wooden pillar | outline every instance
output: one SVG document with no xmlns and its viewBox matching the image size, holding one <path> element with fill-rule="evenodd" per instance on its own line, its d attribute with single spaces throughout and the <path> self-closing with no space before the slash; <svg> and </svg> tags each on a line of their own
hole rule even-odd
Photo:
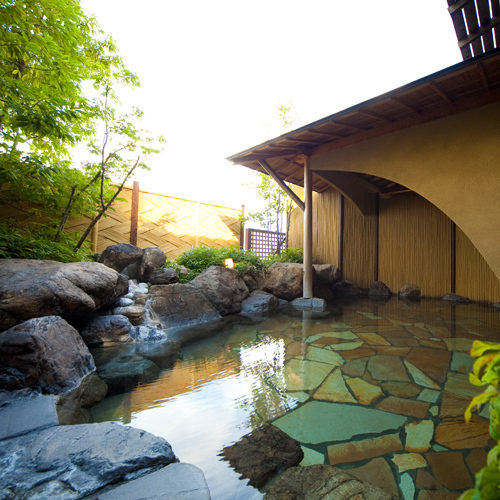
<svg viewBox="0 0 500 500">
<path fill-rule="evenodd" d="M 312 179 L 312 175 L 310 169 L 309 157 L 306 156 L 304 164 L 304 202 L 305 206 L 304 213 L 303 257 L 303 297 L 309 299 L 313 298 L 313 278 L 312 255 Z"/>
<path fill-rule="evenodd" d="M 340 278 L 343 279 L 344 273 L 343 268 L 343 264 L 344 258 L 343 260 L 344 234 L 344 196 L 340 193 L 339 202 L 339 224 L 338 247 L 338 266 L 340 270 Z"/>
<path fill-rule="evenodd" d="M 199 247 L 199 233 L 200 213 L 200 203 L 198 200 L 196 203 L 196 212 L 195 231 L 195 247 Z"/>
<path fill-rule="evenodd" d="M 451 220 L 451 257 L 450 255 L 451 261 L 451 293 L 456 293 L 456 224 Z"/>
<path fill-rule="evenodd" d="M 139 200 L 139 184 L 138 180 L 133 182 L 132 199 L 131 216 L 130 239 L 130 244 L 137 246 L 138 230 L 138 222 Z"/>
<path fill-rule="evenodd" d="M 92 252 L 97 253 L 98 245 L 99 224 L 98 220 L 93 227 L 91 231 L 91 238 Z"/>
<path fill-rule="evenodd" d="M 374 254 L 374 281 L 379 281 L 379 225 L 380 203 L 380 197 L 379 193 L 375 193 L 375 231 Z"/>
</svg>

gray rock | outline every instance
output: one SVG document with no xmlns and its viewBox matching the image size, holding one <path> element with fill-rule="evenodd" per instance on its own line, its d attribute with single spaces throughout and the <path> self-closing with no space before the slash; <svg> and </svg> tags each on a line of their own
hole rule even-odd
<svg viewBox="0 0 500 500">
<path fill-rule="evenodd" d="M 107 486 L 124 480 L 136 478 L 176 461 L 176 457 L 167 441 L 142 430 L 113 423 L 101 423 L 84 425 L 57 426 L 2 441 L 0 448 L 0 498 L 22 500 L 35 499 L 68 500 L 81 499 L 97 492 Z"/>
<path fill-rule="evenodd" d="M 166 340 L 167 336 L 166 332 L 156 326 L 146 325 L 148 326 L 136 326 L 132 328 L 131 335 L 135 341 L 144 342 L 158 342 Z"/>
<path fill-rule="evenodd" d="M 378 281 L 374 281 L 370 286 L 368 293 L 369 299 L 380 300 L 387 299 L 391 297 L 392 293 L 388 286 L 383 283 L 384 282 Z"/>
<path fill-rule="evenodd" d="M 203 472 L 198 468 L 191 464 L 185 463 L 173 463 L 164 468 L 135 480 L 123 483 L 115 488 L 104 493 L 98 495 L 97 500 L 135 500 L 139 499 L 144 500 L 210 500 L 210 493 Z"/>
<path fill-rule="evenodd" d="M 460 303 L 464 304 L 469 303 L 472 301 L 470 299 L 464 296 L 459 295 L 452 293 L 448 293 L 444 295 L 443 294 L 442 300 L 453 303 Z"/>
<path fill-rule="evenodd" d="M 18 400 L 0 409 L 0 420 L 2 424 L 0 427 L 0 440 L 12 438 L 21 435 L 37 430 L 40 430 L 58 425 L 55 398 L 53 395 L 47 395 Z"/>
<path fill-rule="evenodd" d="M 88 349 L 78 332 L 64 320 L 56 316 L 50 316 L 41 318 L 34 318 L 1 333 L 0 334 L 0 387 L 10 391 L 27 387 L 38 388 L 45 394 L 63 394 L 77 387 L 85 376 L 95 371 L 94 361 Z"/>
<path fill-rule="evenodd" d="M 179 277 L 175 269 L 171 268 L 164 268 L 160 269 L 156 269 L 152 271 L 147 279 L 148 283 L 152 285 L 163 285 L 177 283 L 179 282 Z"/>
<path fill-rule="evenodd" d="M 319 284 L 332 285 L 336 282 L 340 280 L 341 272 L 339 268 L 331 264 L 314 264 L 313 267 L 315 279 Z"/>
<path fill-rule="evenodd" d="M 102 253 L 100 257 L 99 262 L 111 268 L 120 273 L 128 266 L 140 260 L 144 252 L 142 249 L 133 245 L 124 243 L 108 246 Z"/>
<path fill-rule="evenodd" d="M 162 342 L 153 344 L 149 343 L 136 344 L 136 353 L 154 362 L 159 368 L 163 369 L 171 367 L 176 361 L 182 357 L 181 352 L 181 344 L 175 341 L 167 340 Z"/>
<path fill-rule="evenodd" d="M 419 287 L 415 285 L 411 284 L 406 284 L 399 290 L 398 295 L 399 298 L 410 299 L 417 299 L 421 297 L 421 291 Z"/>
<path fill-rule="evenodd" d="M 132 297 L 122 297 L 117 301 L 116 306 L 120 307 L 124 307 L 129 306 L 134 304 L 134 301 Z"/>
<path fill-rule="evenodd" d="M 191 281 L 191 285 L 199 289 L 211 302 L 221 315 L 234 314 L 241 312 L 242 302 L 249 294 L 248 289 L 236 270 L 219 266 L 212 266 L 204 271 Z"/>
<path fill-rule="evenodd" d="M 290 301 L 299 296 L 302 295 L 303 269 L 303 265 L 295 263 L 275 263 L 270 267 L 263 280 L 260 286 L 261 289 L 274 295 L 279 298 Z"/>
<path fill-rule="evenodd" d="M 86 320 L 95 311 L 113 303 L 128 291 L 128 280 L 105 265 L 93 262 L 62 263 L 51 261 L 12 259 L 1 259 L 0 264 L 0 332 L 29 319 L 46 316 L 60 316 L 73 324 Z"/>
<path fill-rule="evenodd" d="M 246 316 L 255 317 L 261 317 L 266 316 L 275 312 L 278 310 L 278 299 L 274 295 L 258 290 L 254 290 L 242 303 L 241 314 Z"/>
<path fill-rule="evenodd" d="M 181 326 L 192 325 L 220 319 L 221 317 L 219 313 L 211 303 L 198 288 L 190 284 L 175 284 L 171 285 L 156 285 L 149 288 L 152 295 L 151 306 L 152 311 L 157 317 L 165 329 Z"/>
<path fill-rule="evenodd" d="M 293 467 L 284 472 L 270 487 L 264 496 L 264 500 L 286 500 L 290 499 L 301 500 L 322 500 L 326 499 L 337 500 L 394 500 L 398 498 L 374 486 L 367 484 L 339 469 L 329 465 L 313 465 L 304 467 Z"/>
<path fill-rule="evenodd" d="M 132 390 L 141 383 L 147 383 L 151 382 L 157 378 L 160 372 L 159 367 L 150 360 L 143 357 L 137 354 L 123 354 L 116 357 L 104 365 L 98 366 L 97 373 L 108 386 L 108 395 L 120 394 Z"/>
<path fill-rule="evenodd" d="M 146 314 L 146 309 L 141 305 L 137 305 L 133 305 L 124 307 L 117 307 L 113 309 L 113 315 L 121 315 L 125 316 L 129 320 L 132 325 L 136 325 L 140 324 L 143 320 Z"/>
<path fill-rule="evenodd" d="M 98 376 L 96 372 L 93 372 L 83 378 L 81 382 L 76 388 L 61 395 L 55 396 L 57 414 L 60 425 L 69 425 L 89 423 L 94 422 L 90 410 L 90 409 L 104 399 L 108 392 L 108 385 Z"/>
<path fill-rule="evenodd" d="M 302 298 L 297 298 L 292 301 L 291 304 L 293 308 L 303 311 L 324 311 L 326 306 L 324 298 L 306 298 L 300 297 Z"/>
<path fill-rule="evenodd" d="M 342 297 L 359 297 L 361 294 L 361 290 L 355 284 L 347 280 L 343 280 L 331 286 L 332 293 L 337 296 Z"/>
<path fill-rule="evenodd" d="M 295 440 L 273 425 L 265 424 L 250 433 L 242 437 L 239 441 L 232 445 L 224 448 L 221 454 L 243 478 L 248 478 L 250 485 L 260 488 L 272 477 L 290 467 L 300 463 L 304 455 L 299 442 Z"/>
<path fill-rule="evenodd" d="M 159 268 L 165 265 L 166 260 L 166 256 L 164 252 L 158 247 L 149 247 L 144 250 L 140 265 L 139 275 L 140 281 L 148 281 L 151 274 L 154 270 Z"/>
<path fill-rule="evenodd" d="M 86 345 L 90 347 L 102 347 L 132 342 L 134 340 L 131 334 L 133 327 L 128 318 L 123 315 L 110 315 L 106 316 L 99 316 L 92 318 L 81 332 L 81 335 Z"/>
</svg>

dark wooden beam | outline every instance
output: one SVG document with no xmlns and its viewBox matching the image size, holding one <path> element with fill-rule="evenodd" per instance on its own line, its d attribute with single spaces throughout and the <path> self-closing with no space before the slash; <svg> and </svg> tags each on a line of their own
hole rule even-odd
<svg viewBox="0 0 500 500">
<path fill-rule="evenodd" d="M 340 193 L 339 202 L 339 224 L 338 247 L 338 266 L 340 270 L 340 279 L 342 280 L 344 275 L 343 268 L 343 261 L 344 233 L 344 196 Z"/>
<path fill-rule="evenodd" d="M 432 90 L 446 101 L 446 102 L 451 103 L 453 102 L 451 98 L 442 90 L 436 82 L 431 82 L 430 81 L 429 86 Z"/>
<path fill-rule="evenodd" d="M 268 164 L 266 160 L 260 160 L 259 163 L 266 173 L 272 177 L 277 183 L 297 205 L 303 212 L 305 209 L 305 205 L 303 201 L 291 190 L 289 186 L 286 185 L 272 167 Z"/>
<path fill-rule="evenodd" d="M 451 263 L 451 293 L 456 293 L 456 224 L 451 220 L 451 257 L 450 255 Z"/>
</svg>

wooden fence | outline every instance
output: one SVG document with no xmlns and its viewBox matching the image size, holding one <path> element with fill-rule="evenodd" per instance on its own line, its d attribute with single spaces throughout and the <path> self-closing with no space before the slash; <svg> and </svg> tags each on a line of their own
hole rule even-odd
<svg viewBox="0 0 500 500">
<path fill-rule="evenodd" d="M 245 250 L 251 250 L 261 258 L 276 254 L 277 252 L 278 244 L 280 244 L 280 249 L 283 249 L 287 247 L 286 237 L 286 233 L 278 233 L 266 230 L 252 229 L 245 229 L 244 246 Z"/>
<path fill-rule="evenodd" d="M 240 246 L 242 230 L 239 218 L 241 210 L 177 198 L 139 190 L 139 185 L 135 182 L 133 187 L 125 187 L 120 196 L 128 201 L 114 203 L 112 207 L 95 227 L 91 237 L 94 252 L 101 252 L 110 245 L 121 243 L 131 243 L 143 248 L 154 246 L 160 247 L 170 259 L 174 259 L 190 248 L 204 245 L 221 248 L 232 245 Z M 0 201 L 0 219 L 13 218 L 19 223 L 24 224 L 30 222 L 44 222 L 44 217 L 32 215 L 27 204 L 13 204 L 4 199 Z M 67 226 L 67 230 L 83 232 L 89 224 L 89 218 L 69 219 Z"/>
</svg>

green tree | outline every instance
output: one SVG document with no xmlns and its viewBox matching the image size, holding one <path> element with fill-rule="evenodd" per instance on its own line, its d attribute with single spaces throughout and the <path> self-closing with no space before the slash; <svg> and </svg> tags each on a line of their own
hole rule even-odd
<svg viewBox="0 0 500 500">
<path fill-rule="evenodd" d="M 69 215 L 97 214 L 100 218 L 110 206 L 109 199 L 122 189 L 111 191 L 110 179 L 123 184 L 137 168 L 145 168 L 145 163 L 136 156 L 132 165 L 122 152 L 142 149 L 142 157 L 157 150 L 147 146 L 151 139 L 143 136 L 131 120 L 139 118 L 140 112 L 134 111 L 126 117 L 119 117 L 112 105 L 117 103 L 113 90 L 121 84 L 139 86 L 137 75 L 126 69 L 113 40 L 99 29 L 95 19 L 87 17 L 81 8 L 78 0 L 4 0 L 0 7 L 0 191 L 7 189 L 14 199 L 30 202 L 48 217 L 53 228 L 53 238 L 59 241 Z M 71 159 L 75 146 L 89 140 L 95 152 L 95 139 L 100 123 L 104 123 L 105 139 L 100 148 L 101 162 L 87 162 L 83 168 L 76 168 Z M 84 86 L 93 87 L 101 95 L 102 99 L 89 99 L 83 90 Z M 110 136 L 125 139 L 118 148 L 110 149 Z"/>
</svg>

